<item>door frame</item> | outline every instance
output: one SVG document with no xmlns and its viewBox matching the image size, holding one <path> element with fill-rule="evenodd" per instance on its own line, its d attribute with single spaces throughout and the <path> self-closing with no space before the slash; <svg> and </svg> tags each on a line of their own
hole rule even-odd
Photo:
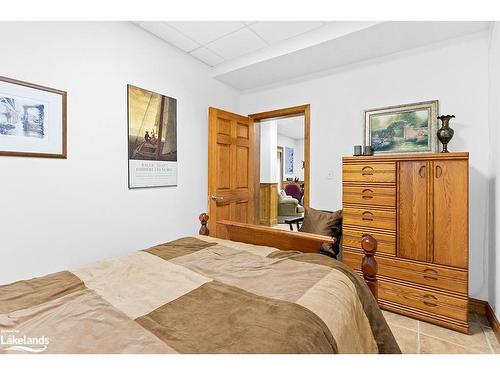
<svg viewBox="0 0 500 375">
<path fill-rule="evenodd" d="M 247 116 L 254 122 L 254 191 L 258 193 L 260 182 L 260 121 L 267 120 L 278 118 L 282 118 L 293 117 L 303 115 L 304 117 L 304 170 L 304 206 L 309 208 L 310 196 L 310 104 L 296 106 L 251 114 Z M 255 193 L 254 198 L 254 223 L 258 224 L 260 220 L 259 203 L 259 194 Z"/>
<path fill-rule="evenodd" d="M 284 147 L 280 146 L 277 146 L 277 151 L 279 155 L 280 161 L 279 168 L 280 166 L 280 180 L 278 184 L 278 188 L 281 188 L 283 184 L 284 174 Z"/>
</svg>

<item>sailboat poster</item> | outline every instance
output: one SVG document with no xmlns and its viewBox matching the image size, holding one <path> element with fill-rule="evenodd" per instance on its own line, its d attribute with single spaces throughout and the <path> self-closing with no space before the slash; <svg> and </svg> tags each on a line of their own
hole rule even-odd
<svg viewBox="0 0 500 375">
<path fill-rule="evenodd" d="M 170 186 L 177 186 L 177 104 L 176 99 L 134 86 L 128 84 L 128 136 L 129 188 L 136 188 Z"/>
</svg>

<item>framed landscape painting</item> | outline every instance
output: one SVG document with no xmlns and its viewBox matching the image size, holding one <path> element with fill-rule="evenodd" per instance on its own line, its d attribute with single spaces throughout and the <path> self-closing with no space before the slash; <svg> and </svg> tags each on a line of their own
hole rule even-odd
<svg viewBox="0 0 500 375">
<path fill-rule="evenodd" d="M 404 153 L 427 152 L 435 152 L 438 150 L 437 137 L 437 128 L 438 100 L 382 108 L 365 111 L 365 145 L 371 145 L 374 153 Z"/>
<path fill-rule="evenodd" d="M 66 143 L 66 110 L 67 96 L 66 92 L 30 83 L 4 77 L 0 77 L 0 156 L 23 156 L 57 158 L 66 158 L 67 154 Z"/>
<path fill-rule="evenodd" d="M 128 84 L 127 94 L 128 100 L 128 150 L 129 188 L 177 186 L 177 101 L 173 98 Z"/>
</svg>

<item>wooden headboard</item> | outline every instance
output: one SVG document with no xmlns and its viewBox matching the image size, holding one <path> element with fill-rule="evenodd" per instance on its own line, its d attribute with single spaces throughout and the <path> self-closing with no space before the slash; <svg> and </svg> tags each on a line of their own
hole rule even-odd
<svg viewBox="0 0 500 375">
<path fill-rule="evenodd" d="M 308 253 L 318 253 L 324 244 L 332 246 L 337 239 L 326 236 L 300 232 L 286 231 L 258 225 L 222 220 L 216 223 L 223 226 L 229 240 L 257 245 L 268 246 L 283 250 L 293 250 Z M 365 280 L 368 286 L 376 298 L 378 294 L 377 271 L 377 263 L 374 257 L 377 246 L 377 242 L 371 235 L 364 235 L 361 241 L 361 247 L 364 252 L 364 256 L 362 260 L 361 269 Z M 206 213 L 202 213 L 199 217 L 201 225 L 199 234 L 209 236 L 209 231 L 207 225 L 209 217 Z"/>
</svg>

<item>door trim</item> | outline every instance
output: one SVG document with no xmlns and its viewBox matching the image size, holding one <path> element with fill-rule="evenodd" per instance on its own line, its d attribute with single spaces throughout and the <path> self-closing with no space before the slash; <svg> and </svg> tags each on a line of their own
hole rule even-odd
<svg viewBox="0 0 500 375">
<path fill-rule="evenodd" d="M 304 191 L 304 206 L 309 208 L 310 198 L 310 104 L 296 106 L 251 114 L 247 115 L 254 121 L 254 191 L 259 191 L 260 179 L 260 121 L 278 118 L 286 118 L 300 115 L 304 115 L 304 180 L 305 184 Z M 260 220 L 259 203 L 259 195 L 255 193 L 254 200 L 254 223 L 258 224 Z"/>
<path fill-rule="evenodd" d="M 278 184 L 278 188 L 280 188 L 283 186 L 284 174 L 284 148 L 281 146 L 277 146 L 277 152 L 279 155 L 280 160 L 279 164 L 280 170 L 280 179 Z"/>
</svg>

